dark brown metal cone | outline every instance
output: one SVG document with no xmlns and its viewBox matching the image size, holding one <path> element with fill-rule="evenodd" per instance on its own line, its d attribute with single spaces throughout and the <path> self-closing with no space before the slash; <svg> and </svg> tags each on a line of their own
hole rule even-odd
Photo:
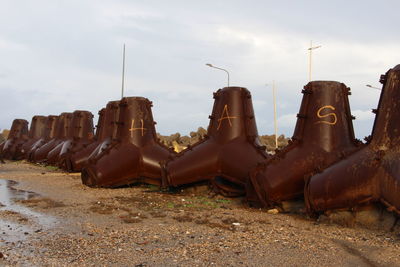
<svg viewBox="0 0 400 267">
<path fill-rule="evenodd" d="M 130 184 L 137 182 L 144 182 L 157 185 L 161 184 L 161 171 L 160 162 L 165 161 L 173 152 L 158 142 L 154 125 L 151 109 L 152 104 L 148 99 L 140 97 L 124 97 L 120 103 L 118 127 L 115 135 L 116 139 L 115 144 L 109 146 L 93 159 L 91 158 L 89 162 L 82 170 L 82 182 L 88 186 L 115 187 Z"/>
<path fill-rule="evenodd" d="M 106 108 L 102 108 L 98 113 L 99 115 L 98 122 L 96 126 L 96 132 L 92 143 L 91 143 L 84 148 L 71 154 L 69 157 L 65 159 L 63 168 L 67 171 L 72 172 L 80 172 L 84 163 L 85 163 L 88 158 L 88 157 L 96 148 L 99 144 L 100 143 L 99 139 L 100 133 L 104 127 L 104 124 Z"/>
<path fill-rule="evenodd" d="M 252 204 L 268 207 L 280 205 L 281 201 L 295 199 L 303 196 L 305 178 L 313 174 L 321 171 L 347 154 L 352 152 L 358 148 L 358 143 L 354 137 L 351 114 L 348 99 L 349 89 L 342 83 L 331 81 L 315 81 L 305 85 L 303 92 L 303 97 L 293 137 L 293 142 L 266 162 L 252 171 L 247 195 L 249 202 L 260 202 Z"/>
<path fill-rule="evenodd" d="M 117 123 L 119 119 L 119 105 L 120 101 L 111 101 L 107 103 L 106 108 L 102 109 L 99 113 L 99 119 L 96 132 L 96 142 L 90 145 L 85 149 L 71 156 L 71 169 L 74 171 L 81 171 L 83 167 L 91 159 L 93 163 L 97 160 L 95 159 L 100 156 L 101 152 L 105 150 L 112 143 L 113 135 L 116 134 L 118 124 Z"/>
<path fill-rule="evenodd" d="M 48 115 L 46 121 L 46 125 L 42 134 L 42 135 L 39 140 L 37 140 L 27 152 L 26 156 L 29 161 L 32 161 L 33 155 L 35 151 L 45 144 L 51 139 L 55 137 L 55 129 L 58 122 L 58 116 L 52 115 Z"/>
<path fill-rule="evenodd" d="M 71 161 L 71 156 L 76 153 L 84 149 L 90 145 L 94 140 L 93 114 L 88 111 L 82 111 L 78 110 L 73 112 L 72 125 L 69 135 L 72 135 L 72 138 L 70 137 L 64 142 L 61 150 L 58 156 L 57 165 L 61 168 L 67 171 L 73 171 Z"/>
<path fill-rule="evenodd" d="M 34 151 L 32 155 L 32 162 L 47 162 L 49 153 L 51 152 L 50 159 L 51 159 L 60 153 L 62 147 L 58 146 L 67 138 L 68 130 L 71 124 L 72 117 L 72 113 L 63 112 L 58 117 L 58 118 L 54 133 L 54 137 L 47 142 L 47 143 L 43 145 L 39 148 Z M 53 162 L 48 163 L 53 165 Z"/>
<path fill-rule="evenodd" d="M 5 163 L 4 160 L 3 154 L 3 150 L 5 142 L 6 141 L 4 141 L 0 143 L 0 163 Z"/>
<path fill-rule="evenodd" d="M 28 153 L 31 149 L 34 144 L 43 136 L 46 129 L 47 117 L 45 116 L 34 116 L 32 119 L 28 136 L 28 138 L 22 146 L 18 153 L 19 154 L 18 159 L 21 159 L 26 158 Z"/>
<path fill-rule="evenodd" d="M 76 133 L 76 129 L 74 123 L 76 124 L 79 123 L 79 113 L 69 113 L 66 118 L 65 123 L 62 128 L 58 129 L 58 131 L 55 135 L 60 137 L 61 142 L 48 153 L 47 156 L 46 163 L 50 165 L 57 165 L 60 159 L 60 155 L 65 144 L 68 147 L 74 138 L 74 136 Z"/>
<path fill-rule="evenodd" d="M 217 91 L 214 95 L 215 100 L 213 109 L 209 124 L 207 137 L 181 153 L 175 158 L 166 164 L 164 183 L 171 186 L 176 186 L 194 183 L 209 180 L 215 185 L 215 189 L 223 194 L 230 195 L 239 195 L 244 194 L 244 189 L 248 176 L 248 172 L 259 163 L 265 161 L 268 156 L 265 152 L 265 148 L 258 144 L 258 136 L 250 92 L 246 88 L 238 87 L 227 87 Z"/>
<path fill-rule="evenodd" d="M 13 160 L 19 159 L 21 155 L 17 152 L 20 152 L 22 146 L 26 140 L 27 140 L 29 131 L 28 130 L 28 121 L 27 121 L 23 119 L 15 119 L 12 124 L 10 132 L 7 139 L 4 144 L 1 152 L 3 157 L 6 159 Z"/>
<path fill-rule="evenodd" d="M 390 210 L 394 211 L 400 214 L 400 177 L 399 173 L 400 143 L 400 64 L 394 68 L 388 71 L 382 78 L 383 88 L 379 102 L 372 133 L 372 137 L 369 143 L 360 150 L 339 162 L 326 169 L 321 173 L 314 176 L 308 181 L 305 190 L 305 197 L 307 209 L 311 213 L 319 213 L 327 210 L 348 208 L 353 209 L 359 206 L 370 203 L 379 201 L 388 206 Z"/>
</svg>

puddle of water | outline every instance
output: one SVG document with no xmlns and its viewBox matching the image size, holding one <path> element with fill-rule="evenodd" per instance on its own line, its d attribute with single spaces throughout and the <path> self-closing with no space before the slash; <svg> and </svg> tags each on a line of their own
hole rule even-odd
<svg viewBox="0 0 400 267">
<path fill-rule="evenodd" d="M 12 222 L 11 222 L 0 220 L 0 229 L 1 239 L 3 242 L 6 241 L 6 243 L 13 242 L 11 243 L 16 243 L 16 242 L 25 240 L 27 238 L 28 234 L 32 232 L 32 229 L 28 226 Z"/>
<path fill-rule="evenodd" d="M 3 240 L 10 242 L 14 242 L 26 239 L 28 235 L 35 231 L 39 228 L 45 230 L 54 227 L 57 221 L 52 217 L 32 210 L 24 206 L 17 204 L 16 201 L 21 200 L 28 200 L 34 197 L 41 196 L 34 192 L 21 190 L 14 188 L 18 183 L 11 180 L 0 179 L 0 202 L 1 204 L 0 211 L 8 211 L 13 212 L 19 216 L 27 218 L 28 224 L 22 224 L 9 221 L 5 219 L 0 219 L 0 233 Z"/>
<path fill-rule="evenodd" d="M 0 179 L 0 203 L 5 206 L 9 206 L 13 205 L 15 200 L 27 200 L 40 195 L 33 192 L 15 189 L 14 186 L 18 184 L 17 182 L 10 180 L 4 180 Z"/>
</svg>

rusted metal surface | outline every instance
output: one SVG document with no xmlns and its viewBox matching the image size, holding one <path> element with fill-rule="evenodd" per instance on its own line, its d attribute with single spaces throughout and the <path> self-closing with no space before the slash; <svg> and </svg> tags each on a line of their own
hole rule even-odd
<svg viewBox="0 0 400 267">
<path fill-rule="evenodd" d="M 119 141 L 119 132 L 120 110 L 121 104 L 120 106 L 121 101 L 110 101 L 106 106 L 107 111 L 105 115 L 105 124 L 109 126 L 104 128 L 100 133 L 99 138 L 101 141 L 94 151 L 89 155 L 88 160 L 89 163 L 93 163 L 97 161 L 101 157 L 102 157 L 104 153 L 107 153 L 107 150 L 116 145 Z"/>
<path fill-rule="evenodd" d="M 88 111 L 84 111 L 78 110 L 73 112 L 72 120 L 68 135 L 67 140 L 62 143 L 62 147 L 60 153 L 55 156 L 54 160 L 59 167 L 65 170 L 71 170 L 72 166 L 70 164 L 70 157 L 75 153 L 88 147 L 94 140 L 93 114 Z"/>
<path fill-rule="evenodd" d="M 381 77 L 383 88 L 376 113 L 372 135 L 367 139 L 368 143 L 361 149 L 309 179 L 305 188 L 305 197 L 307 209 L 311 213 L 320 213 L 327 210 L 338 209 L 355 209 L 360 206 L 375 202 L 380 202 L 387 206 L 389 210 L 394 211 L 400 215 L 400 172 L 399 174 L 400 153 L 400 64 Z"/>
<path fill-rule="evenodd" d="M 305 178 L 321 171 L 328 166 L 342 158 L 347 154 L 359 149 L 359 141 L 355 140 L 348 98 L 350 91 L 344 84 L 332 81 L 314 81 L 307 84 L 302 92 L 303 97 L 292 141 L 288 146 L 251 172 L 246 196 L 250 204 L 263 207 L 280 206 L 282 201 L 303 197 Z"/>
<path fill-rule="evenodd" d="M 194 183 L 204 181 L 211 181 L 217 191 L 225 195 L 237 196 L 245 193 L 245 185 L 248 178 L 248 172 L 259 163 L 265 161 L 268 157 L 265 151 L 265 147 L 261 146 L 259 141 L 250 92 L 246 88 L 238 87 L 227 87 L 217 91 L 214 95 L 215 100 L 207 134 L 205 138 L 177 155 L 174 159 L 167 162 L 164 173 L 164 185 L 176 186 Z"/>
<path fill-rule="evenodd" d="M 24 144 L 28 137 L 28 121 L 27 121 L 23 119 L 15 119 L 12 124 L 10 132 L 7 139 L 2 147 L 1 153 L 3 158 L 11 160 L 15 160 L 20 158 L 21 156 L 20 152 L 23 144 Z"/>
<path fill-rule="evenodd" d="M 165 161 L 174 152 L 163 145 L 157 140 L 153 118 L 151 110 L 152 104 L 148 99 L 140 97 L 123 97 L 119 104 L 119 117 L 117 130 L 115 134 L 116 139 L 114 144 L 107 147 L 94 158 L 90 159 L 88 164 L 84 166 L 81 175 L 83 183 L 90 186 L 109 187 L 116 187 L 137 182 L 143 182 L 157 185 L 161 184 L 161 171 L 160 162 Z"/>
<path fill-rule="evenodd" d="M 52 115 L 48 115 L 46 121 L 46 126 L 43 132 L 41 133 L 43 134 L 40 138 L 40 139 L 36 141 L 26 153 L 26 156 L 29 161 L 32 161 L 33 155 L 35 151 L 45 144 L 50 140 L 55 137 L 56 126 L 58 122 L 58 116 Z"/>
<path fill-rule="evenodd" d="M 115 136 L 115 141 L 116 139 L 117 123 L 119 119 L 119 105 L 120 101 L 109 101 L 105 108 L 99 111 L 99 118 L 95 137 L 96 141 L 91 144 L 86 148 L 72 155 L 70 159 L 70 171 L 81 171 L 83 166 L 86 165 L 89 159 L 94 163 L 101 153 L 104 150 L 111 145 L 113 138 L 113 133 Z"/>
<path fill-rule="evenodd" d="M 55 154 L 60 153 L 62 146 L 62 142 L 66 140 L 68 135 L 68 130 L 71 124 L 72 117 L 72 113 L 63 112 L 58 116 L 57 123 L 54 134 L 54 138 L 50 139 L 47 143 L 43 145 L 39 148 L 35 150 L 32 154 L 31 160 L 34 162 L 47 162 L 48 158 L 48 154 L 51 152 Z"/>
<path fill-rule="evenodd" d="M 2 153 L 3 151 L 4 146 L 6 141 L 4 141 L 0 143 L 0 163 L 5 163 L 4 158 Z"/>
<path fill-rule="evenodd" d="M 99 144 L 99 134 L 102 129 L 104 126 L 104 114 L 106 109 L 104 108 L 98 112 L 99 117 L 97 125 L 96 126 L 96 132 L 93 139 L 91 143 L 87 145 L 83 148 L 77 151 L 75 151 L 67 156 L 63 157 L 62 161 L 62 168 L 67 171 L 70 172 L 80 172 L 82 167 L 84 163 L 87 159 L 88 157 Z"/>
<path fill-rule="evenodd" d="M 17 159 L 22 159 L 27 158 L 27 155 L 35 143 L 43 136 L 44 136 L 46 129 L 47 117 L 45 116 L 39 116 L 37 115 L 32 118 L 28 135 L 28 138 L 17 153 L 19 155 Z"/>
</svg>

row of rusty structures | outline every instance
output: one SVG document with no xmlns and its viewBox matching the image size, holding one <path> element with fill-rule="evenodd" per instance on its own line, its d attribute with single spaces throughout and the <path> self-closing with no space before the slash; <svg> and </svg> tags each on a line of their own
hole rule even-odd
<svg viewBox="0 0 400 267">
<path fill-rule="evenodd" d="M 118 101 L 111 101 L 99 113 L 99 119 L 96 132 L 93 131 L 92 114 L 87 111 L 76 111 L 72 113 L 63 113 L 58 116 L 34 116 L 28 132 L 28 121 L 19 119 L 14 120 L 8 139 L 0 145 L 3 158 L 16 160 L 21 159 L 55 165 L 69 172 L 81 172 L 82 182 L 88 186 L 101 187 L 116 187 L 140 182 L 166 187 L 176 187 L 207 181 L 219 193 L 229 196 L 243 196 L 253 206 L 282 208 L 282 203 L 289 200 L 304 199 L 308 213 L 315 214 L 338 209 L 354 209 L 372 203 L 381 203 L 396 214 L 400 214 L 400 166 L 399 162 L 400 126 L 400 64 L 381 76 L 382 90 L 371 136 L 363 143 L 355 138 L 348 98 L 351 90 L 342 83 L 331 81 L 314 81 L 307 84 L 302 91 L 303 97 L 294 132 L 290 144 L 273 155 L 269 155 L 260 144 L 253 110 L 251 94 L 247 89 L 239 87 L 226 87 L 213 94 L 215 100 L 206 135 L 196 143 L 179 153 L 161 143 L 157 138 L 151 109 L 152 104 L 148 99 L 140 97 L 125 97 Z"/>
</svg>

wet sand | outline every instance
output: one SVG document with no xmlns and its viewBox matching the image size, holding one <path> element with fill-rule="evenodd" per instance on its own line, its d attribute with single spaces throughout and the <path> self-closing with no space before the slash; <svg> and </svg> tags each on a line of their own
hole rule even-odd
<svg viewBox="0 0 400 267">
<path fill-rule="evenodd" d="M 344 222 L 347 226 L 329 222 L 335 216 L 323 217 L 319 220 L 312 219 L 303 214 L 277 213 L 249 208 L 238 199 L 230 199 L 212 195 L 202 187 L 184 190 L 177 193 L 163 193 L 153 186 L 140 186 L 115 189 L 96 189 L 81 185 L 80 174 L 67 174 L 53 169 L 22 162 L 10 162 L 0 165 L 0 265 L 19 266 L 400 266 L 400 226 L 395 226 L 390 232 L 391 220 L 372 221 L 366 226 L 360 226 L 354 213 L 349 215 L 350 219 Z"/>
</svg>

